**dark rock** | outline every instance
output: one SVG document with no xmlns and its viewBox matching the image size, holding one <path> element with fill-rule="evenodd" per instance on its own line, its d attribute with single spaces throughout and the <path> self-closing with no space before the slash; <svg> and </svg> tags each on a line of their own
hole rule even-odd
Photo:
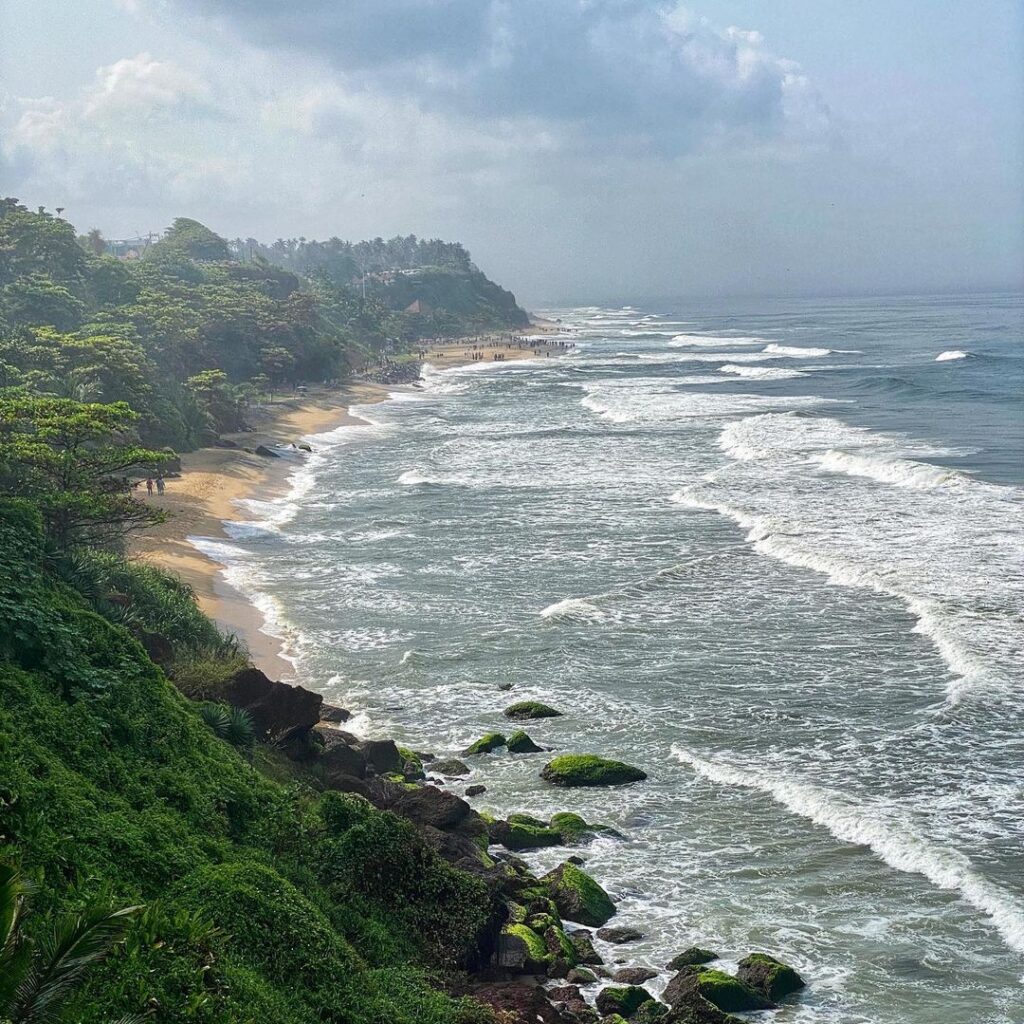
<svg viewBox="0 0 1024 1024">
<path fill-rule="evenodd" d="M 743 982 L 723 971 L 695 966 L 686 966 L 668 984 L 663 996 L 674 1009 L 680 1002 L 693 1001 L 693 997 L 698 995 L 724 1012 L 740 1012 L 772 1008 L 774 1004 L 759 992 Z"/>
<path fill-rule="evenodd" d="M 776 1001 L 791 993 L 804 988 L 806 983 L 793 968 L 766 954 L 754 953 L 739 962 L 737 973 L 737 979 L 761 993 L 769 1000 Z"/>
<path fill-rule="evenodd" d="M 507 738 L 506 745 L 510 753 L 528 753 L 543 752 L 544 748 L 537 745 L 524 730 L 516 730 Z"/>
<path fill-rule="evenodd" d="M 666 966 L 669 970 L 678 971 L 687 966 L 706 964 L 718 959 L 718 955 L 710 950 L 695 946 L 685 950 L 672 959 Z"/>
<path fill-rule="evenodd" d="M 479 784 L 467 786 L 465 792 L 465 796 L 470 797 L 474 797 L 483 794 L 486 790 L 486 786 Z"/>
<path fill-rule="evenodd" d="M 306 443 L 300 442 L 295 446 L 300 450 L 308 453 L 312 453 L 313 449 L 310 445 Z"/>
<path fill-rule="evenodd" d="M 381 775 L 396 773 L 401 773 L 404 765 L 404 760 L 394 741 L 388 740 L 362 740 L 359 745 L 360 749 L 366 757 L 368 768 Z"/>
<path fill-rule="evenodd" d="M 577 866 L 583 866 L 586 862 L 584 858 L 578 855 L 573 855 L 567 858 L 567 862 Z"/>
<path fill-rule="evenodd" d="M 138 638 L 149 658 L 156 664 L 163 665 L 169 664 L 174 659 L 174 649 L 170 640 L 162 634 L 154 632 L 142 632 Z"/>
<path fill-rule="evenodd" d="M 551 962 L 546 971 L 547 976 L 552 979 L 565 979 L 572 968 L 571 962 L 563 957 L 555 957 Z"/>
<path fill-rule="evenodd" d="M 324 703 L 321 708 L 321 721 L 330 723 L 339 724 L 346 722 L 351 718 L 351 712 L 335 705 Z"/>
<path fill-rule="evenodd" d="M 570 970 L 567 980 L 572 983 L 577 984 L 591 984 L 597 981 L 597 977 L 595 973 L 584 967 L 579 966 Z M 576 945 L 571 935 L 570 940 Z"/>
<path fill-rule="evenodd" d="M 592 933 L 585 929 L 578 929 L 568 932 L 569 938 L 575 948 L 578 962 L 582 964 L 599 965 L 603 963 L 603 958 L 596 952 L 591 939 Z"/>
<path fill-rule="evenodd" d="M 430 763 L 431 771 L 448 776 L 459 776 L 468 775 L 471 770 L 466 764 L 457 759 L 448 759 L 450 760 L 437 761 Z"/>
<path fill-rule="evenodd" d="M 489 824 L 488 831 L 492 842 L 498 843 L 513 851 L 531 850 L 559 845 L 563 842 L 559 833 L 547 827 L 545 823 L 526 815 L 511 815 L 507 821 L 499 819 Z"/>
<path fill-rule="evenodd" d="M 528 720 L 557 717 L 561 717 L 562 713 L 541 702 L 535 701 L 524 701 L 512 705 L 506 708 L 503 713 L 505 717 L 515 720 Z"/>
<path fill-rule="evenodd" d="M 238 449 L 238 443 L 228 438 L 221 437 L 216 439 L 212 442 L 214 447 L 225 449 Z"/>
<path fill-rule="evenodd" d="M 575 985 L 571 984 L 554 987 L 547 990 L 548 999 L 558 1002 L 564 1002 L 582 999 L 582 995 L 579 988 Z"/>
<path fill-rule="evenodd" d="M 302 687 L 272 681 L 262 672 L 254 667 L 237 672 L 225 682 L 221 696 L 234 706 L 243 708 L 250 713 L 258 738 L 283 744 L 300 732 L 310 730 L 319 723 L 323 700 L 322 696 Z"/>
<path fill-rule="evenodd" d="M 509 1024 L 566 1024 L 566 1019 L 548 1000 L 545 990 L 539 985 L 522 982 L 504 982 L 483 985 L 470 991 L 472 998 L 502 1014 L 501 1019 Z"/>
<path fill-rule="evenodd" d="M 598 994 L 596 1000 L 596 1006 L 599 1012 L 605 1015 L 618 1014 L 626 1018 L 631 1017 L 644 1003 L 653 998 L 647 990 L 639 986 L 630 985 L 621 987 L 611 986 L 602 989 Z"/>
<path fill-rule="evenodd" d="M 510 682 L 503 682 L 498 684 L 498 690 L 504 692 L 510 691 L 513 687 L 513 684 Z"/>
<path fill-rule="evenodd" d="M 281 457 L 279 453 L 261 444 L 255 448 L 255 454 L 265 457 L 277 458 Z"/>
<path fill-rule="evenodd" d="M 644 938 L 644 933 L 633 927 L 624 926 L 622 927 L 606 927 L 600 928 L 597 932 L 597 937 L 603 941 L 615 944 L 623 944 L 639 940 Z"/>
<path fill-rule="evenodd" d="M 428 785 L 410 789 L 396 786 L 401 792 L 388 802 L 387 809 L 420 825 L 429 825 L 442 830 L 451 830 L 461 825 L 470 814 L 474 813 L 465 801 L 449 792 Z"/>
<path fill-rule="evenodd" d="M 615 971 L 612 975 L 612 980 L 618 984 L 635 985 L 641 985 L 647 981 L 657 976 L 657 972 L 648 968 L 640 967 L 626 967 Z"/>
<path fill-rule="evenodd" d="M 316 733 L 323 738 L 323 747 L 318 760 L 325 783 L 330 785 L 332 778 L 337 775 L 346 775 L 361 778 L 366 777 L 367 763 L 365 755 L 359 747 L 349 743 L 338 730 L 328 729 L 317 729 Z"/>
<path fill-rule="evenodd" d="M 471 756 L 479 754 L 491 752 L 505 745 L 506 741 L 504 735 L 496 732 L 486 733 L 463 751 L 463 756 Z"/>
<path fill-rule="evenodd" d="M 630 1024 L 654 1024 L 665 1020 L 669 1012 L 669 1007 L 657 1000 L 651 999 L 640 1006 L 630 1019 Z"/>
<path fill-rule="evenodd" d="M 541 778 L 553 784 L 568 787 L 587 787 L 616 785 L 644 780 L 648 777 L 642 770 L 622 762 L 603 758 L 592 755 L 563 755 L 552 759 L 541 771 Z"/>
<path fill-rule="evenodd" d="M 437 760 L 437 755 L 427 752 L 421 752 L 417 751 L 416 756 L 424 763 L 430 763 Z"/>
<path fill-rule="evenodd" d="M 615 908 L 609 896 L 598 883 L 578 867 L 568 863 L 563 863 L 540 879 L 549 889 L 560 915 L 564 918 L 592 927 L 602 926 L 615 914 Z"/>
</svg>

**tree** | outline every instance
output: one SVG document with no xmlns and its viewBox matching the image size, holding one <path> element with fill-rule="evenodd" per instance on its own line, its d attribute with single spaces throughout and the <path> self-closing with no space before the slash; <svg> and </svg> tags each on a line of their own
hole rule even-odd
<svg viewBox="0 0 1024 1024">
<path fill-rule="evenodd" d="M 142 907 L 134 906 L 118 910 L 97 906 L 87 907 L 82 913 L 60 917 L 48 933 L 35 943 L 22 932 L 21 921 L 26 899 L 35 889 L 16 868 L 0 863 L 0 1021 L 16 1024 L 49 1024 L 58 1020 L 63 1006 L 81 980 L 88 967 L 103 960 L 123 937 L 132 917 Z M 141 1021 L 141 1017 L 125 1017 L 118 1024 Z"/>
<path fill-rule="evenodd" d="M 96 256 L 101 256 L 105 254 L 106 250 L 106 242 L 103 237 L 102 232 L 97 228 L 91 228 L 84 239 L 85 247 Z"/>
<path fill-rule="evenodd" d="M 295 359 L 291 352 L 282 347 L 274 346 L 263 349 L 260 353 L 260 370 L 265 374 L 272 384 L 279 384 L 284 382 L 290 375 L 295 363 Z"/>
<path fill-rule="evenodd" d="M 242 424 L 238 391 L 229 381 L 225 373 L 218 369 L 209 369 L 190 377 L 185 383 L 211 421 L 209 428 L 214 434 L 222 431 L 238 429 Z"/>
<path fill-rule="evenodd" d="M 128 477 L 130 471 L 152 472 L 174 457 L 172 453 L 147 450 L 133 441 L 131 430 L 138 417 L 124 402 L 109 404 L 82 403 L 71 399 L 19 396 L 0 399 L 0 495 L 30 498 L 40 509 L 49 539 L 60 551 L 80 543 L 104 546 L 118 542 L 126 532 L 163 519 L 162 512 L 133 497 Z"/>
<path fill-rule="evenodd" d="M 171 250 L 176 250 L 197 261 L 216 261 L 229 260 L 231 256 L 227 241 L 199 222 L 189 218 L 176 218 L 166 232 L 162 239 L 149 248 L 145 256 L 149 257 Z"/>
</svg>

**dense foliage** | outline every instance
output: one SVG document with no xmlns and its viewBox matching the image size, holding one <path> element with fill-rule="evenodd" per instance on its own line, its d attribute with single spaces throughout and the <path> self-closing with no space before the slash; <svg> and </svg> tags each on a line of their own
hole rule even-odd
<svg viewBox="0 0 1024 1024">
<path fill-rule="evenodd" d="M 0 859 L 15 864 L 38 884 L 24 929 L 39 939 L 69 916 L 99 907 L 145 905 L 112 955 L 85 975 L 85 985 L 73 999 L 68 1019 L 99 1024 L 126 1013 L 148 1012 L 153 1021 L 405 1022 L 419 1024 L 486 1020 L 485 1011 L 436 992 L 425 975 L 469 964 L 492 909 L 483 883 L 441 861 L 409 823 L 374 809 L 358 797 L 282 786 L 251 767 L 243 750 L 219 739 L 195 706 L 179 695 L 124 627 L 97 614 L 65 577 L 48 569 L 41 518 L 29 501 L 9 499 L 0 504 L 0 611 L 7 625 L 0 640 Z M 136 594 L 161 588 L 158 579 L 128 581 Z"/>
<path fill-rule="evenodd" d="M 0 389 L 18 388 L 30 394 L 98 402 L 125 401 L 139 417 L 138 434 L 145 444 L 187 450 L 242 424 L 247 406 L 262 392 L 299 383 L 338 379 L 424 337 L 519 326 L 527 321 L 512 295 L 484 277 L 459 244 L 409 238 L 353 244 L 334 239 L 327 242 L 229 243 L 200 222 L 177 218 L 161 239 L 123 260 L 107 254 L 108 247 L 97 230 L 78 239 L 71 224 L 42 211 L 32 212 L 13 199 L 0 200 Z"/>
</svg>

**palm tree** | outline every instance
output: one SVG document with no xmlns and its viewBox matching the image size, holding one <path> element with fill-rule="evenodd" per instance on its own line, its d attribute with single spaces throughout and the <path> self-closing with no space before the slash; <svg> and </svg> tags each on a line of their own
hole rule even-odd
<svg viewBox="0 0 1024 1024">
<path fill-rule="evenodd" d="M 23 934 L 20 927 L 25 901 L 35 887 L 10 865 L 0 864 L 0 1022 L 12 1024 L 53 1024 L 60 1019 L 61 1009 L 89 966 L 103 960 L 123 936 L 132 915 L 141 908 L 136 906 L 115 910 L 96 906 L 59 918 L 50 932 L 35 942 Z M 144 1018 L 127 1016 L 116 1024 L 133 1024 Z"/>
</svg>

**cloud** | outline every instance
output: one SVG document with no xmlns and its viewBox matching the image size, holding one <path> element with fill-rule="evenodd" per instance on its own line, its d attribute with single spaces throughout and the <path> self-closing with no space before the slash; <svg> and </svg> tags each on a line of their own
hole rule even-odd
<svg viewBox="0 0 1024 1024">
<path fill-rule="evenodd" d="M 735 146 L 784 139 L 805 143 L 826 141 L 835 130 L 828 108 L 796 63 L 772 54 L 759 32 L 717 27 L 677 5 L 640 0 L 348 0 L 296 0 L 284 7 L 278 0 L 175 0 L 179 5 L 228 27 L 269 51 L 299 53 L 327 63 L 348 90 L 411 99 L 425 112 L 466 119 L 518 118 L 547 123 L 567 147 L 589 152 L 607 147 L 672 157 L 727 138 Z"/>
<path fill-rule="evenodd" d="M 149 117 L 176 114 L 185 108 L 209 105 L 209 91 L 205 83 L 196 75 L 168 61 L 155 60 L 147 51 L 132 57 L 125 58 L 97 69 L 94 84 L 86 93 L 81 104 L 82 116 L 91 119 L 123 115 Z"/>
</svg>

